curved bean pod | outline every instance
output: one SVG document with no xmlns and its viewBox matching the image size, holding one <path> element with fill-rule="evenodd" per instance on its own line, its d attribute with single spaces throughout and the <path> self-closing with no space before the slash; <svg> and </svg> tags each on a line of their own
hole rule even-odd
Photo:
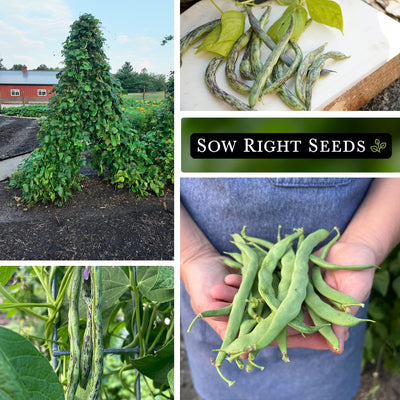
<svg viewBox="0 0 400 400">
<path fill-rule="evenodd" d="M 353 326 L 361 322 L 375 322 L 368 319 L 361 319 L 356 317 L 351 314 L 339 311 L 335 309 L 328 304 L 323 301 L 315 292 L 311 283 L 308 283 L 307 288 L 307 295 L 304 301 L 308 308 L 314 311 L 318 315 L 322 318 L 336 325 L 345 326 Z"/>
<path fill-rule="evenodd" d="M 216 72 L 218 68 L 224 60 L 224 57 L 214 57 L 209 63 L 206 70 L 205 78 L 207 86 L 212 94 L 219 99 L 224 101 L 233 108 L 240 111 L 251 111 L 251 108 L 246 104 L 234 96 L 230 94 L 218 87 L 216 80 Z"/>
<path fill-rule="evenodd" d="M 306 83 L 305 92 L 305 105 L 309 111 L 311 107 L 312 90 L 316 82 L 319 78 L 320 74 L 325 62 L 330 58 L 336 61 L 342 60 L 348 58 L 345 54 L 335 51 L 331 51 L 321 55 L 316 58 L 310 68 Z"/>
<path fill-rule="evenodd" d="M 221 19 L 217 19 L 206 23 L 200 26 L 188 33 L 180 39 L 180 50 L 181 64 L 182 62 L 182 57 L 189 47 L 198 41 L 204 36 L 211 31 L 217 26 L 221 24 Z"/>
<path fill-rule="evenodd" d="M 263 94 L 273 93 L 280 89 L 283 84 L 295 74 L 301 61 L 303 56 L 300 48 L 296 42 L 290 39 L 289 43 L 293 48 L 295 52 L 295 57 L 292 64 L 289 67 L 286 72 L 280 73 L 278 77 L 270 84 L 265 87 Z"/>
<path fill-rule="evenodd" d="M 260 72 L 257 76 L 253 85 L 250 91 L 249 100 L 249 104 L 252 109 L 258 101 L 262 93 L 267 80 L 271 74 L 273 69 L 286 47 L 294 28 L 294 21 L 292 16 L 290 26 L 274 49 L 272 50 L 263 66 L 262 70 Z"/>
<path fill-rule="evenodd" d="M 251 50 L 249 45 L 247 45 L 244 52 L 242 59 L 239 65 L 239 72 L 242 79 L 247 80 L 254 80 L 254 76 L 252 72 L 250 58 L 251 54 L 250 50 Z M 250 40 L 251 43 L 253 37 L 254 37 L 253 31 Z"/>
<path fill-rule="evenodd" d="M 229 84 L 235 91 L 242 94 L 246 94 L 250 92 L 250 86 L 245 83 L 240 81 L 236 73 L 236 63 L 240 52 L 246 47 L 249 42 L 251 37 L 252 31 L 253 30 L 249 29 L 241 35 L 241 36 L 235 43 L 229 53 L 226 60 L 225 71 L 226 77 Z"/>
<path fill-rule="evenodd" d="M 300 65 L 297 72 L 295 82 L 295 91 L 298 98 L 304 103 L 305 101 L 305 87 L 307 74 L 309 69 L 317 56 L 323 52 L 325 48 L 326 44 L 325 44 L 310 52 L 305 56 Z"/>
</svg>

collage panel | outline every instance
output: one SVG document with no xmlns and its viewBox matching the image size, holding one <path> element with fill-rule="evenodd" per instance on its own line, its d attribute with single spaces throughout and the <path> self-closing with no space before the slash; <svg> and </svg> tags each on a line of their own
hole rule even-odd
<svg viewBox="0 0 400 400">
<path fill-rule="evenodd" d="M 174 167 L 173 138 L 174 132 L 173 19 L 174 8 L 172 2 L 157 1 L 158 7 L 152 13 L 142 4 L 136 6 L 125 0 L 119 4 L 127 10 L 125 15 L 116 15 L 114 4 L 90 2 L 84 5 L 74 0 L 58 0 L 44 7 L 34 0 L 23 9 L 11 2 L 2 11 L 3 38 L 0 64 L 0 259 L 11 260 L 172 260 L 174 255 L 174 188 L 173 183 Z M 132 24 L 132 17 L 137 11 L 142 17 L 136 24 Z"/>
<path fill-rule="evenodd" d="M 0 368 L 2 379 L 0 384 L 3 397 L 9 399 L 45 399 L 60 400 L 113 399 L 117 400 L 173 398 L 174 380 L 174 267 L 168 266 L 76 266 L 4 266 L 0 267 Z"/>
<path fill-rule="evenodd" d="M 210 1 L 206 0 L 190 1 L 181 0 L 180 19 L 180 107 L 181 111 L 285 111 L 344 111 L 399 110 L 397 81 L 400 76 L 400 46 L 397 39 L 400 33 L 399 13 L 392 1 L 384 2 L 371 0 L 341 1 L 313 1 L 279 0 L 275 2 L 262 0 L 240 1 L 224 0 Z M 388 90 L 375 102 L 376 96 L 389 86 Z"/>
<path fill-rule="evenodd" d="M 398 379 L 399 358 L 396 350 L 397 334 L 400 321 L 398 316 L 399 296 L 397 285 L 400 266 L 398 199 L 400 195 L 400 177 L 338 176 L 320 174 L 316 177 L 281 174 L 264 177 L 257 176 L 181 177 L 181 255 L 181 288 L 180 307 L 183 342 L 181 346 L 181 398 L 198 400 L 251 398 L 280 400 L 307 399 L 357 400 L 369 398 L 374 387 L 385 399 L 395 396 Z"/>
</svg>

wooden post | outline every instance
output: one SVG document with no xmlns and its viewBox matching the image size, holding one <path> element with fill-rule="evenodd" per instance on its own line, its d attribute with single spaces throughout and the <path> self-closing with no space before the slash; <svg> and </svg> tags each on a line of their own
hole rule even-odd
<svg viewBox="0 0 400 400">
<path fill-rule="evenodd" d="M 146 90 L 144 85 L 143 90 L 143 102 L 145 99 L 145 94 Z"/>
</svg>

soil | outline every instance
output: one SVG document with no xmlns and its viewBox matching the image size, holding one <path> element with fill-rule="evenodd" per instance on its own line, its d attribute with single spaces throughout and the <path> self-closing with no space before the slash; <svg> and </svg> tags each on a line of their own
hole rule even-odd
<svg viewBox="0 0 400 400">
<path fill-rule="evenodd" d="M 36 135 L 39 130 L 39 127 L 35 118 L 20 118 L 16 117 L 0 116 L 0 161 L 13 157 L 28 153 L 30 152 L 39 145 L 39 141 L 37 135 Z"/>
<path fill-rule="evenodd" d="M 53 205 L 38 204 L 28 209 L 20 203 L 20 191 L 8 188 L 9 180 L 0 181 L 0 260 L 172 260 L 174 256 L 174 186 L 167 187 L 164 195 L 160 197 L 153 195 L 139 199 L 127 189 L 118 189 L 98 177 L 94 171 L 85 167 L 81 172 L 86 177 L 81 181 L 82 191 L 76 191 L 71 199 L 61 207 Z M 9 118 L 1 116 L 0 121 L 0 154 L 6 159 L 19 153 L 33 150 L 38 144 L 36 137 L 37 127 L 34 120 L 23 118 Z"/>
</svg>

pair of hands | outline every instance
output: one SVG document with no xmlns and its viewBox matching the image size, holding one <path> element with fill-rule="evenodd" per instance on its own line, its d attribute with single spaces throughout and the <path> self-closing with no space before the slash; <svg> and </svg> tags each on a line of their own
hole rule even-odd
<svg viewBox="0 0 400 400">
<path fill-rule="evenodd" d="M 196 314 L 206 310 L 224 307 L 232 302 L 241 282 L 241 277 L 219 260 L 220 254 L 203 254 L 199 257 L 191 260 L 190 264 L 185 267 L 184 283 L 191 298 L 191 305 Z M 331 270 L 325 272 L 324 279 L 332 287 L 353 297 L 360 302 L 365 302 L 368 298 L 371 290 L 375 269 L 368 269 L 359 271 Z M 373 250 L 364 244 L 356 243 L 348 243 L 340 241 L 333 245 L 328 254 L 327 261 L 340 265 L 376 265 L 376 256 Z M 322 335 L 318 333 L 310 334 L 303 337 L 300 333 L 288 327 L 287 348 L 300 347 L 320 350 L 329 349 L 337 354 L 343 353 L 345 342 L 350 335 L 347 327 L 332 325 L 333 329 L 340 342 L 339 351 L 334 351 Z M 228 316 L 205 319 L 218 335 L 223 339 L 227 326 Z M 355 315 L 359 307 L 352 307 L 351 313 Z M 312 324 L 310 317 L 306 314 L 306 322 Z"/>
</svg>

